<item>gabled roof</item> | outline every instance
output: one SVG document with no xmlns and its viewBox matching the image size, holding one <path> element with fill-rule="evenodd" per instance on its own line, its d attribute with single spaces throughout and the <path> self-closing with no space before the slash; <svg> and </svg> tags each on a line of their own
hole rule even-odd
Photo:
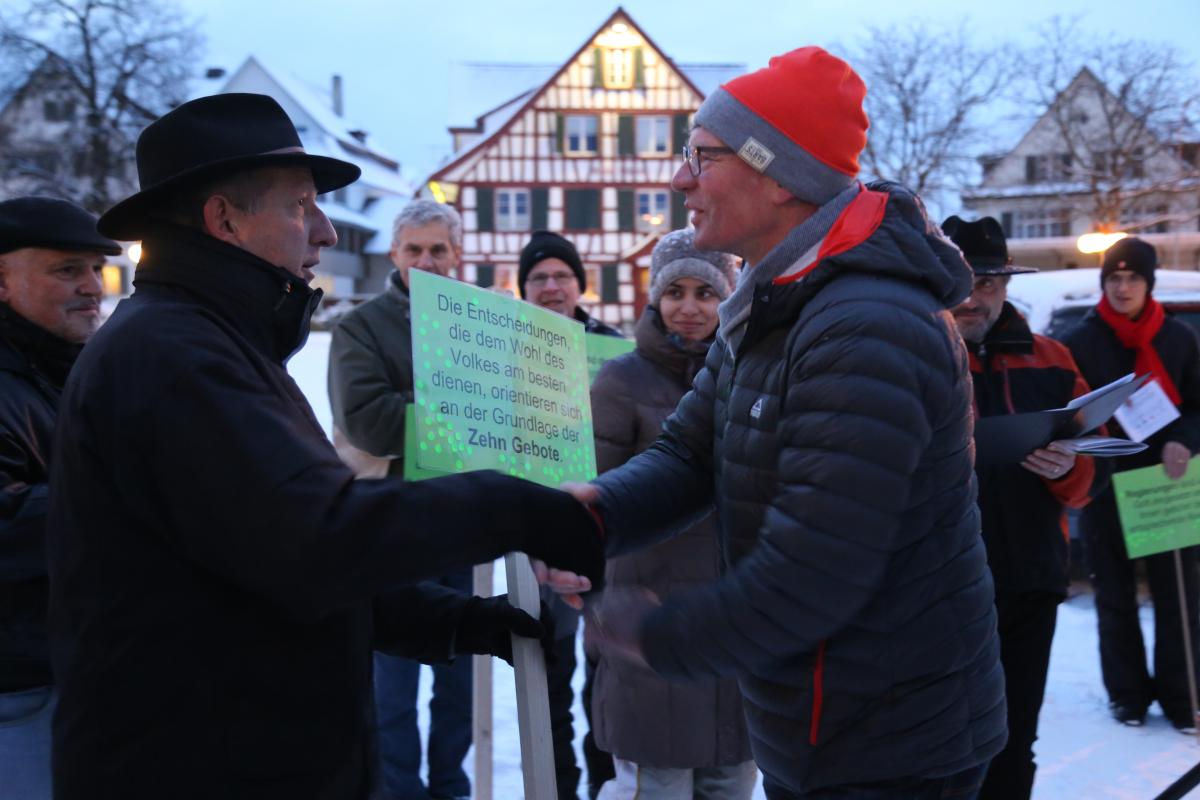
<svg viewBox="0 0 1200 800">
<path fill-rule="evenodd" d="M 334 112 L 331 91 L 314 86 L 285 70 L 271 69 L 259 56 L 251 55 L 227 79 L 221 91 L 228 91 L 229 86 L 251 69 L 256 67 L 272 81 L 321 128 L 321 132 L 332 137 L 349 152 L 378 161 L 385 167 L 396 169 L 399 165 L 398 160 L 389 154 L 363 141 L 359 137 L 365 129 Z"/>
<path fill-rule="evenodd" d="M 554 65 L 525 63 L 517 64 L 470 62 L 453 65 L 451 75 L 451 97 L 460 98 L 452 103 L 451 114 L 467 114 L 462 109 L 468 97 L 476 104 L 472 108 L 491 108 L 475 119 L 474 125 L 456 125 L 449 128 L 451 133 L 479 134 L 468 146 L 448 157 L 429 179 L 433 181 L 472 156 L 489 141 L 504 131 L 519 115 L 532 106 L 549 87 L 579 58 L 598 36 L 615 22 L 622 21 L 636 29 L 645 41 L 681 79 L 690 88 L 700 97 L 705 96 L 723 82 L 745 71 L 745 66 L 738 64 L 695 64 L 685 68 L 675 63 L 629 15 L 619 6 L 564 62 Z M 492 93 L 490 102 L 480 100 L 483 93 Z M 455 92 L 457 86 L 464 90 Z"/>
</svg>

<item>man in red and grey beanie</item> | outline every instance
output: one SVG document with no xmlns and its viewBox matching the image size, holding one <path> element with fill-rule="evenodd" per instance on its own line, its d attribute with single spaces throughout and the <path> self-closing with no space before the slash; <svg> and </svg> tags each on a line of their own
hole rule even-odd
<svg viewBox="0 0 1200 800">
<path fill-rule="evenodd" d="M 738 677 L 754 752 L 770 800 L 837 797 L 869 798 L 975 796 L 989 760 L 1006 741 L 1005 707 L 991 582 L 979 528 L 972 471 L 970 382 L 964 349 L 948 310 L 970 295 L 973 275 L 959 252 L 926 217 L 920 200 L 897 184 L 858 184 L 858 156 L 866 142 L 865 84 L 846 63 L 815 46 L 774 57 L 766 68 L 728 82 L 702 104 L 672 188 L 685 194 L 698 248 L 734 253 L 746 260 L 736 291 L 721 305 L 721 330 L 702 370 L 652 448 L 573 493 L 602 515 L 610 557 L 654 542 L 707 508 L 717 509 L 725 571 L 717 582 L 673 595 L 660 605 L 610 589 L 592 611 L 606 648 L 669 678 Z M 584 588 L 585 583 L 557 574 L 546 579 L 563 591 Z"/>
</svg>

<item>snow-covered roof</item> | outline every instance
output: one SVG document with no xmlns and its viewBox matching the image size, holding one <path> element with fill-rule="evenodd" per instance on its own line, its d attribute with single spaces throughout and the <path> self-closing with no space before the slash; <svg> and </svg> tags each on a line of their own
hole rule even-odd
<svg viewBox="0 0 1200 800">
<path fill-rule="evenodd" d="M 253 66 L 258 68 L 279 86 L 323 131 L 345 145 L 364 151 L 368 156 L 398 164 L 398 159 L 372 144 L 359 141 L 355 133 L 367 130 L 344 115 L 339 115 L 333 111 L 332 89 L 328 87 L 317 87 L 293 73 L 268 64 L 260 56 L 250 55 L 230 76 L 220 91 L 230 91 L 232 86 Z"/>
<path fill-rule="evenodd" d="M 1086 181 L 1061 181 L 1005 186 L 980 186 L 964 190 L 962 196 L 964 200 L 1006 199 L 1013 198 L 1089 194 L 1109 188 L 1106 183 L 1101 183 L 1094 187 Z M 1161 178 L 1132 179 L 1121 182 L 1122 192 L 1133 192 L 1139 190 L 1170 191 L 1187 191 L 1200 186 L 1200 180 L 1193 178 L 1180 178 L 1172 179 L 1169 186 L 1165 185 L 1166 181 Z"/>
<path fill-rule="evenodd" d="M 412 201 L 412 197 L 389 196 L 378 199 L 364 212 L 370 221 L 372 227 L 376 232 L 364 247 L 364 253 L 369 255 L 386 254 L 390 252 L 392 241 L 392 225 L 395 219 L 403 208 Z"/>
</svg>

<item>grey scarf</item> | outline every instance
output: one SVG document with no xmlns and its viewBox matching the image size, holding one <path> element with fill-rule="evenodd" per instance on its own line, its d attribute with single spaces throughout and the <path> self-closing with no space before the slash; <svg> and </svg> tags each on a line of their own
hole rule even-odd
<svg viewBox="0 0 1200 800">
<path fill-rule="evenodd" d="M 754 296 L 758 288 L 785 274 L 823 240 L 839 216 L 860 191 L 857 181 L 820 208 L 812 216 L 796 227 L 756 265 L 744 264 L 740 272 L 736 289 L 719 307 L 719 324 L 718 337 L 724 340 L 731 355 L 735 355 L 744 336 Z"/>
</svg>

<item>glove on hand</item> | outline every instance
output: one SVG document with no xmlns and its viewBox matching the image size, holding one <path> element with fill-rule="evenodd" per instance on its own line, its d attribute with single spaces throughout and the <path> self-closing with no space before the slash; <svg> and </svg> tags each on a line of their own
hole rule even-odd
<svg viewBox="0 0 1200 800">
<path fill-rule="evenodd" d="M 601 589 L 604 582 L 605 560 L 603 533 L 593 512 L 566 492 L 530 483 L 524 501 L 524 516 L 526 524 L 524 551 L 527 555 L 545 562 L 550 567 L 575 573 L 590 579 L 593 591 Z"/>
<path fill-rule="evenodd" d="M 491 655 L 501 658 L 511 665 L 513 657 L 511 635 L 540 639 L 544 648 L 552 641 L 554 626 L 553 618 L 543 603 L 541 613 L 543 622 L 535 619 L 526 612 L 511 605 L 505 594 L 489 598 L 473 597 L 464 610 L 458 625 L 455 638 L 455 654 Z"/>
</svg>

